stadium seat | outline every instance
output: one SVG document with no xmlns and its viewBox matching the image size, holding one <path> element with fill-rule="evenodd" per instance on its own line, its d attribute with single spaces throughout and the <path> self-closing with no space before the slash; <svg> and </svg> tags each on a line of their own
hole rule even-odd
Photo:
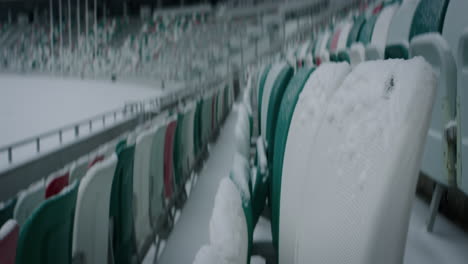
<svg viewBox="0 0 468 264">
<path fill-rule="evenodd" d="M 378 13 L 372 15 L 369 19 L 366 20 L 364 25 L 363 25 L 358 37 L 357 42 L 352 45 L 349 52 L 350 62 L 352 66 L 357 65 L 365 60 L 365 47 L 370 43 L 372 39 L 372 35 L 374 31 L 375 24 L 380 14 Z"/>
<path fill-rule="evenodd" d="M 346 78 L 330 99 L 326 112 L 322 118 L 321 126 L 313 132 L 311 122 L 295 123 L 296 115 L 306 117 L 307 110 L 301 107 L 301 100 L 306 90 L 302 94 L 296 107 L 288 138 L 294 139 L 306 153 L 302 154 L 300 149 L 290 149 L 288 139 L 283 167 L 283 181 L 281 199 L 281 216 L 285 213 L 282 208 L 297 208 L 289 216 L 290 221 L 299 221 L 282 232 L 284 222 L 280 221 L 279 262 L 285 264 L 283 257 L 290 256 L 293 263 L 402 263 L 410 214 L 424 141 L 420 135 L 426 132 L 430 119 L 430 112 L 436 89 L 435 78 L 429 65 L 421 58 L 408 61 L 371 61 L 357 66 Z M 285 178 L 303 177 L 294 192 L 301 194 L 291 203 L 283 203 L 283 199 L 291 196 L 283 189 Z M 296 233 L 295 247 L 289 247 L 290 251 L 281 246 L 287 233 Z M 302 135 L 295 137 L 290 132 L 300 129 Z M 311 131 L 315 135 L 314 140 L 310 140 Z"/>
<path fill-rule="evenodd" d="M 14 209 L 14 218 L 18 223 L 22 227 L 26 221 L 37 207 L 45 200 L 45 187 L 44 182 L 45 181 L 41 180 L 26 190 L 18 194 L 18 199 Z"/>
<path fill-rule="evenodd" d="M 354 24 L 352 20 L 347 20 L 343 22 L 343 25 L 341 29 L 336 47 L 335 54 L 337 54 L 338 58 L 340 60 L 339 53 L 345 51 L 347 47 L 347 41 L 351 32 L 352 28 L 353 28 Z"/>
<path fill-rule="evenodd" d="M 271 68 L 272 68 L 272 64 L 269 64 L 263 67 L 259 74 L 259 75 L 257 87 L 258 91 L 257 93 L 258 97 L 258 109 L 259 109 L 257 118 L 258 122 L 259 134 L 263 133 L 262 132 L 261 128 L 262 120 L 262 110 L 261 112 L 262 107 L 263 95 L 265 88 L 265 84 Z"/>
<path fill-rule="evenodd" d="M 236 138 L 236 151 L 247 159 L 250 159 L 250 143 L 251 135 L 250 120 L 249 122 L 250 117 L 245 105 L 242 102 L 239 106 L 238 111 L 237 121 L 234 134 Z"/>
<path fill-rule="evenodd" d="M 392 19 L 388 33 L 386 46 L 385 51 L 385 59 L 396 58 L 409 59 L 409 37 L 411 26 L 415 11 L 421 0 L 406 0 L 408 1 L 403 1 L 399 8 L 396 12 Z"/>
<path fill-rule="evenodd" d="M 367 45 L 366 50 L 366 60 L 375 60 L 384 59 L 385 54 L 385 50 L 389 28 L 392 21 L 395 13 L 399 8 L 399 4 L 392 4 L 385 7 L 380 13 L 376 22 L 373 30 L 371 42 Z"/>
<path fill-rule="evenodd" d="M 135 251 L 133 209 L 133 175 L 135 144 L 127 144 L 127 140 L 123 140 L 116 145 L 116 152 L 118 159 L 112 185 L 110 205 L 111 232 L 110 236 L 112 242 L 111 253 L 115 264 L 122 264 L 131 263 L 133 255 Z"/>
<path fill-rule="evenodd" d="M 176 129 L 178 125 L 177 120 L 173 120 L 169 122 L 166 130 L 164 150 L 164 187 L 165 199 L 169 199 L 173 196 L 175 180 L 174 177 L 174 165 L 173 161 L 174 145 L 174 141 Z"/>
<path fill-rule="evenodd" d="M 152 143 L 151 151 L 150 174 L 150 205 L 149 203 L 150 222 L 154 231 L 156 229 L 159 217 L 163 210 L 164 201 L 163 197 L 164 183 L 164 149 L 166 129 L 167 127 L 165 122 L 159 122 L 152 128 L 154 132 L 154 137 Z"/>
<path fill-rule="evenodd" d="M 61 192 L 61 190 L 65 188 L 68 185 L 69 181 L 69 172 L 67 172 L 63 174 L 58 176 L 52 176 L 53 178 L 46 184 L 45 197 L 47 199 Z"/>
<path fill-rule="evenodd" d="M 85 263 L 108 263 L 109 222 L 109 209 L 112 184 L 117 164 L 117 157 L 115 154 L 110 157 L 102 161 L 90 168 L 80 182 L 77 193 L 75 213 L 73 227 L 73 233 L 72 254 L 73 258 L 78 257 Z"/>
<path fill-rule="evenodd" d="M 89 161 L 88 157 L 82 157 L 73 163 L 70 169 L 70 177 L 69 181 L 72 182 L 75 180 L 81 180 L 81 178 L 85 175 L 87 170 L 88 170 Z"/>
<path fill-rule="evenodd" d="M 190 173 L 190 171 L 193 167 L 195 161 L 194 146 L 194 141 L 195 119 L 196 104 L 191 104 L 189 110 L 187 114 L 187 122 L 185 126 L 185 131 L 184 131 L 186 143 L 185 164 L 185 169 L 186 169 L 185 173 L 186 177 L 188 177 Z"/>
<path fill-rule="evenodd" d="M 360 17 L 356 18 L 350 31 L 348 37 L 346 41 L 346 46 L 347 48 L 351 48 L 352 45 L 359 40 L 359 38 L 361 31 L 363 27 L 366 23 L 366 19 L 365 16 L 358 16 Z"/>
<path fill-rule="evenodd" d="M 133 190 L 135 199 L 133 208 L 134 214 L 135 235 L 137 246 L 138 254 L 143 253 L 142 251 L 146 245 L 146 240 L 152 232 L 149 220 L 149 204 L 150 198 L 149 194 L 150 182 L 150 173 L 151 155 L 152 143 L 154 136 L 154 131 L 147 129 L 137 135 L 135 147 L 135 154 L 133 178 Z"/>
<path fill-rule="evenodd" d="M 74 182 L 67 187 L 60 193 L 44 201 L 33 213 L 24 224 L 21 229 L 17 247 L 16 264 L 28 264 L 32 263 L 43 264 L 67 264 L 72 263 L 72 245 L 73 225 L 77 192 L 78 186 L 78 182 Z"/>
<path fill-rule="evenodd" d="M 199 156 L 203 148 L 202 139 L 202 132 L 203 134 L 202 127 L 203 125 L 202 120 L 203 104 L 203 100 L 198 100 L 196 104 L 196 107 L 194 121 L 194 129 L 193 134 L 194 132 L 194 153 L 195 157 Z"/>
<path fill-rule="evenodd" d="M 16 253 L 17 243 L 19 235 L 19 226 L 14 219 L 10 219 L 0 226 L 0 263 L 5 264 L 15 264 Z"/>
<path fill-rule="evenodd" d="M 273 176 L 274 182 L 272 194 L 272 231 L 275 245 L 278 249 L 279 263 L 294 263 L 292 254 L 297 234 L 294 228 L 298 223 L 300 200 L 305 198 L 300 191 L 307 175 L 301 172 L 307 166 L 308 152 L 312 151 L 310 146 L 306 146 L 303 138 L 307 137 L 309 142 L 315 142 L 309 138 L 315 134 L 319 127 L 324 122 L 329 100 L 350 71 L 350 66 L 346 63 L 338 64 L 325 64 L 315 70 L 306 81 L 294 107 L 293 100 L 283 101 L 285 111 L 280 124 L 277 125 L 277 132 L 283 127 L 285 131 L 278 136 L 288 136 L 276 139 L 281 146 L 275 163 L 273 169 Z M 280 162 L 283 158 L 282 167 Z"/>
<path fill-rule="evenodd" d="M 0 227 L 10 219 L 14 218 L 14 210 L 17 200 L 17 198 L 16 197 L 7 200 L 2 203 L 0 203 Z"/>
</svg>

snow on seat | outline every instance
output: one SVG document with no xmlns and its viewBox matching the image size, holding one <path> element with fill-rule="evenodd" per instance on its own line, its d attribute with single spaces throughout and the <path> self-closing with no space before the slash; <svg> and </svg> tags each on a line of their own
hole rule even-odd
<svg viewBox="0 0 468 264">
<path fill-rule="evenodd" d="M 457 187 L 468 195 L 468 170 L 463 169 L 464 164 L 468 164 L 468 120 L 467 93 L 466 88 L 468 85 L 467 71 L 468 61 L 468 22 L 465 18 L 468 7 L 468 1 L 458 0 L 451 0 L 447 8 L 442 32 L 444 39 L 446 39 L 456 59 L 457 69 L 457 106 L 457 124 L 458 128 L 457 135 L 457 148 L 458 152 L 457 169 Z"/>
<path fill-rule="evenodd" d="M 19 226 L 14 219 L 10 219 L 4 223 L 0 228 L 0 263 L 5 264 L 15 264 L 16 253 L 17 243 L 19 235 Z"/>
<path fill-rule="evenodd" d="M 174 183 L 175 185 L 174 172 L 174 163 L 173 158 L 174 148 L 175 134 L 177 126 L 178 125 L 177 120 L 170 120 L 167 126 L 165 137 L 164 152 L 164 194 L 166 199 L 171 199 L 175 190 Z"/>
<path fill-rule="evenodd" d="M 409 39 L 411 26 L 415 11 L 421 0 L 406 0 L 401 3 L 400 8 L 396 12 L 391 22 L 388 32 L 387 41 L 385 51 L 385 59 L 396 58 L 409 59 Z"/>
<path fill-rule="evenodd" d="M 285 145 L 288 135 L 289 127 L 293 112 L 300 94 L 302 91 L 306 82 L 311 74 L 314 70 L 314 68 L 310 68 L 304 67 L 295 74 L 289 83 L 284 93 L 279 110 L 278 119 L 276 127 L 275 140 L 275 145 L 277 150 L 274 155 L 271 172 L 272 172 L 271 179 L 271 185 L 272 195 L 271 193 L 272 227 L 273 239 L 275 247 L 277 247 L 277 241 L 279 214 L 279 196 L 281 188 L 281 176 Z M 254 216 L 256 216 L 257 211 L 254 209 Z"/>
<path fill-rule="evenodd" d="M 373 60 L 384 59 L 386 42 L 387 42 L 387 37 L 389 29 L 391 23 L 395 13 L 399 8 L 399 4 L 392 4 L 385 7 L 380 13 L 376 22 L 373 30 L 371 42 L 367 45 L 366 50 L 366 60 Z"/>
<path fill-rule="evenodd" d="M 232 263 L 223 258 L 219 251 L 219 248 L 209 245 L 205 245 L 200 248 L 195 257 L 193 264 L 232 264 Z M 243 262 L 238 262 L 241 263 Z"/>
<path fill-rule="evenodd" d="M 17 246 L 16 264 L 28 264 L 32 263 L 43 264 L 67 264 L 72 263 L 72 245 L 73 225 L 76 199 L 78 187 L 78 183 L 74 182 L 68 186 L 61 192 L 43 202 L 33 213 L 24 224 L 21 228 Z"/>
<path fill-rule="evenodd" d="M 370 61 L 357 66 L 347 77 L 331 98 L 322 123 L 315 132 L 314 138 L 310 140 L 310 133 L 303 132 L 303 136 L 296 139 L 303 142 L 306 159 L 300 163 L 305 164 L 300 173 L 304 179 L 296 192 L 301 194 L 295 202 L 299 204 L 297 214 L 298 224 L 291 227 L 297 234 L 292 252 L 284 252 L 295 258 L 290 263 L 402 263 L 411 207 L 416 185 L 424 140 L 423 136 L 428 128 L 436 87 L 436 81 L 430 66 L 420 58 L 409 60 Z M 285 169 L 296 162 L 285 159 L 284 169 L 284 178 L 292 175 Z M 299 128 L 305 131 L 309 123 L 304 122 Z"/>
<path fill-rule="evenodd" d="M 26 190 L 19 193 L 18 196 L 17 202 L 15 206 L 13 214 L 15 219 L 22 228 L 23 225 L 33 212 L 45 199 L 45 185 L 43 179 L 30 187 Z"/>
<path fill-rule="evenodd" d="M 156 229 L 159 217 L 163 211 L 164 197 L 163 193 L 164 187 L 164 149 L 166 129 L 166 122 L 158 122 L 152 128 L 154 135 L 152 142 L 151 151 L 150 174 L 150 198 L 149 205 L 150 223 L 154 231 Z"/>
<path fill-rule="evenodd" d="M 315 59 L 319 59 L 317 65 L 320 65 L 320 63 L 327 62 L 329 61 L 329 55 L 330 55 L 328 51 L 332 36 L 332 32 L 328 30 L 326 30 L 322 35 L 321 41 L 319 46 L 315 48 Z"/>
<path fill-rule="evenodd" d="M 118 159 L 112 184 L 110 207 L 111 229 L 111 249 L 114 261 L 115 264 L 120 264 L 131 263 L 132 257 L 134 253 L 134 244 L 133 203 L 133 174 L 135 145 L 128 141 L 128 140 L 123 140 L 116 146 L 116 152 Z"/>
<path fill-rule="evenodd" d="M 151 153 L 152 141 L 154 137 L 154 131 L 147 129 L 137 135 L 135 147 L 135 153 L 133 173 L 133 189 L 135 201 L 134 202 L 134 214 L 135 236 L 138 254 L 143 253 L 147 243 L 147 238 L 152 234 L 151 226 L 149 222 L 149 197 L 150 175 Z"/>
<path fill-rule="evenodd" d="M 259 133 L 260 135 L 262 132 L 261 127 L 262 121 L 262 110 L 261 112 L 262 107 L 263 95 L 266 82 L 270 71 L 273 65 L 269 64 L 262 67 L 262 68 L 259 75 L 257 87 L 258 103 L 257 105 L 258 109 L 257 108 L 258 118 L 257 116 Z"/>
<path fill-rule="evenodd" d="M 421 167 L 421 171 L 439 183 L 445 186 L 455 184 L 454 179 L 449 175 L 454 173 L 454 168 L 447 168 L 446 162 L 447 158 L 451 159 L 451 151 L 448 151 L 446 141 L 444 138 L 446 124 L 451 120 L 455 118 L 456 72 L 455 60 L 449 45 L 440 34 L 442 30 L 447 5 L 449 1 L 421 1 L 415 12 L 410 33 L 411 42 L 410 45 L 410 57 L 422 56 L 431 64 L 438 77 L 437 80 L 437 91 L 431 117 L 431 121 L 426 141 Z M 448 152 L 446 159 L 444 152 Z"/>
<path fill-rule="evenodd" d="M 230 263 L 248 263 L 252 241 L 253 227 L 251 224 L 251 218 L 250 195 L 245 185 L 245 181 L 243 185 L 239 182 L 244 181 L 236 177 L 244 177 L 231 171 L 231 176 L 223 178 L 219 185 L 209 226 L 210 240 L 210 245 L 218 249 L 220 257 Z M 234 171 L 239 169 L 233 168 Z M 248 167 L 246 172 L 248 173 Z"/>
<path fill-rule="evenodd" d="M 48 180 L 46 184 L 45 194 L 45 198 L 47 199 L 59 193 L 68 185 L 69 181 L 69 173 L 68 171 L 58 176 L 52 176 L 52 179 Z"/>
<path fill-rule="evenodd" d="M 378 18 L 378 14 L 374 14 L 368 19 L 366 21 L 362 27 L 361 31 L 359 32 L 359 36 L 356 42 L 351 47 L 349 53 L 350 62 L 352 66 L 355 66 L 364 61 L 365 61 L 365 47 L 371 42 L 375 24 Z"/>
<path fill-rule="evenodd" d="M 117 157 L 114 153 L 111 157 L 106 159 L 90 168 L 80 182 L 77 195 L 73 232 L 72 257 L 79 257 L 86 263 L 107 263 L 108 251 L 107 253 L 109 238 L 109 209 L 112 184 L 117 164 Z"/>
<path fill-rule="evenodd" d="M 1 226 L 10 219 L 14 218 L 14 209 L 17 202 L 17 198 L 15 197 L 10 199 L 9 199 L 1 203 L 0 204 L 0 226 Z"/>
<path fill-rule="evenodd" d="M 315 70 L 307 80 L 302 91 L 299 96 L 295 107 L 288 106 L 289 113 L 285 113 L 283 126 L 290 122 L 286 140 L 283 144 L 284 156 L 281 167 L 281 155 L 279 155 L 273 169 L 275 183 L 272 195 L 272 226 L 273 234 L 277 233 L 277 240 L 279 263 L 294 263 L 293 253 L 297 235 L 295 227 L 298 223 L 300 212 L 301 199 L 310 200 L 300 191 L 308 175 L 304 172 L 309 163 L 308 154 L 314 147 L 310 145 L 314 140 L 316 132 L 325 119 L 325 114 L 331 97 L 350 71 L 350 67 L 347 63 L 325 64 Z M 288 104 L 285 100 L 285 109 Z M 280 130 L 280 125 L 276 128 Z M 308 193 L 313 192 L 309 189 Z"/>
<path fill-rule="evenodd" d="M 236 147 L 238 153 L 239 153 L 247 159 L 251 158 L 250 157 L 250 145 L 251 131 L 249 117 L 250 119 L 248 112 L 244 103 L 241 103 L 238 108 L 238 117 L 235 129 Z"/>
<path fill-rule="evenodd" d="M 347 20 L 343 22 L 343 23 L 336 46 L 335 52 L 337 55 L 339 60 L 339 53 L 346 50 L 347 41 L 352 29 L 354 24 L 352 20 Z"/>
<path fill-rule="evenodd" d="M 278 111 L 283 94 L 286 87 L 293 74 L 293 69 L 285 63 L 277 63 L 272 66 L 265 85 L 265 91 L 263 92 L 262 107 L 261 109 L 262 113 L 262 129 L 261 129 L 265 147 L 267 151 L 267 156 L 269 161 L 273 157 L 269 155 L 273 153 L 274 145 L 274 136 Z"/>
</svg>

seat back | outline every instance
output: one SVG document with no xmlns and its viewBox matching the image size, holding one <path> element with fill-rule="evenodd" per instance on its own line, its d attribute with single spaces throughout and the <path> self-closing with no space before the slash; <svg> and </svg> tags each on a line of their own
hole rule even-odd
<svg viewBox="0 0 468 264">
<path fill-rule="evenodd" d="M 372 35 L 371 41 L 366 49 L 366 60 L 371 60 L 384 59 L 385 47 L 386 45 L 388 32 L 390 24 L 395 13 L 398 10 L 399 6 L 398 4 L 391 4 L 393 5 L 386 6 L 379 15 L 374 27 Z"/>
<path fill-rule="evenodd" d="M 262 132 L 261 127 L 262 121 L 262 110 L 261 112 L 262 106 L 263 96 L 265 84 L 271 68 L 272 66 L 271 64 L 267 64 L 260 72 L 260 76 L 259 74 L 257 89 L 258 89 L 258 105 L 257 103 L 258 109 L 258 122 L 259 134 L 263 133 Z"/>
<path fill-rule="evenodd" d="M 5 264 L 15 264 L 16 253 L 17 243 L 19 235 L 19 226 L 14 219 L 9 219 L 1 226 L 0 231 L 0 263 Z"/>
<path fill-rule="evenodd" d="M 68 185 L 69 181 L 69 172 L 66 172 L 65 174 L 55 177 L 47 183 L 46 189 L 45 192 L 45 198 L 47 199 L 59 193 Z"/>
<path fill-rule="evenodd" d="M 302 197 L 299 191 L 304 183 L 307 176 L 301 172 L 307 164 L 308 153 L 311 151 L 311 147 L 306 145 L 303 140 L 313 142 L 315 134 L 325 119 L 325 115 L 329 101 L 342 82 L 350 71 L 350 66 L 344 62 L 339 64 L 325 64 L 315 70 L 307 80 L 294 108 L 290 106 L 289 120 L 290 124 L 286 140 L 283 138 L 283 146 L 284 154 L 282 167 L 280 161 L 281 155 L 278 154 L 278 165 L 275 161 L 273 176 L 275 180 L 274 191 L 272 200 L 277 202 L 272 204 L 272 215 L 277 217 L 277 221 L 272 222 L 272 230 L 277 230 L 278 250 L 279 263 L 294 263 L 293 253 L 297 236 L 295 227 L 298 223 L 298 217 L 300 213 L 300 199 L 310 199 L 307 197 Z M 282 168 L 281 175 L 276 170 Z M 280 129 L 279 123 L 276 129 Z"/>
<path fill-rule="evenodd" d="M 194 120 L 194 132 L 193 130 L 194 136 L 193 134 L 194 140 L 194 153 L 195 157 L 198 157 L 203 147 L 202 143 L 202 139 L 201 139 L 203 131 L 202 130 L 203 123 L 202 122 L 202 117 L 203 119 L 202 113 L 203 105 L 202 107 L 203 101 L 204 100 L 199 100 L 196 105 L 196 108 Z M 227 102 L 227 95 L 226 97 L 225 96 Z M 226 105 L 227 107 L 227 103 L 226 101 Z"/>
<path fill-rule="evenodd" d="M 385 52 L 385 58 L 398 58 L 409 59 L 409 40 L 411 25 L 416 9 L 419 4 L 421 0 L 406 0 L 408 1 L 403 1 L 399 8 L 394 15 L 389 28 Z"/>
<path fill-rule="evenodd" d="M 271 181 L 271 193 L 272 227 L 273 241 L 276 248 L 277 248 L 278 236 L 279 207 L 279 200 L 281 189 L 281 178 L 282 166 L 284 155 L 284 151 L 286 140 L 288 135 L 289 127 L 293 112 L 300 94 L 306 82 L 311 74 L 314 70 L 314 68 L 310 68 L 304 67 L 295 74 L 289 83 L 284 93 L 278 113 L 278 118 L 276 126 L 275 139 L 275 146 L 276 150 L 273 157 Z M 256 210 L 255 209 L 254 214 L 255 216 Z"/>
<path fill-rule="evenodd" d="M 367 19 L 361 30 L 359 35 L 358 42 L 362 43 L 363 45 L 367 45 L 371 42 L 372 38 L 372 35 L 374 30 L 375 24 L 379 16 L 378 13 L 373 15 L 368 19 Z"/>
<path fill-rule="evenodd" d="M 195 160 L 194 141 L 195 141 L 194 137 L 195 123 L 195 113 L 196 109 L 195 105 L 191 105 L 187 114 L 187 123 L 185 127 L 185 131 L 184 131 L 187 144 L 186 146 L 185 165 L 186 163 L 185 170 L 185 175 L 188 175 L 190 172 L 190 170 L 194 164 Z M 218 112 L 223 112 L 221 108 Z"/>
<path fill-rule="evenodd" d="M 112 220 L 112 250 L 114 254 L 114 260 L 115 264 L 131 263 L 132 257 L 135 250 L 134 244 L 133 195 L 133 174 L 135 146 L 134 144 L 127 144 L 123 140 L 116 149 L 118 160 L 112 184 L 110 207 L 110 216 Z"/>
<path fill-rule="evenodd" d="M 165 136 L 164 155 L 164 188 L 165 198 L 169 199 L 172 197 L 174 190 L 174 165 L 173 161 L 174 145 L 175 132 L 178 124 L 176 119 L 172 121 L 170 121 L 167 127 Z"/>
<path fill-rule="evenodd" d="M 346 47 L 349 48 L 356 42 L 359 40 L 360 33 L 363 27 L 366 23 L 366 18 L 363 16 L 361 16 L 356 19 L 355 20 L 353 25 L 348 36 L 346 44 Z"/>
<path fill-rule="evenodd" d="M 409 38 L 410 42 L 414 37 L 425 33 L 438 32 L 442 32 L 446 11 L 448 6 L 449 0 L 431 1 L 425 0 L 421 0 L 415 11 L 412 22 L 410 32 Z"/>
<path fill-rule="evenodd" d="M 0 204 L 0 227 L 10 219 L 14 218 L 14 210 L 17 200 L 16 196 L 15 198 L 10 199 Z"/>
<path fill-rule="evenodd" d="M 201 136 L 203 145 L 207 144 L 210 136 L 211 136 L 211 97 L 207 96 L 203 100 L 202 108 L 203 106 L 202 113 L 201 121 L 202 123 L 202 132 Z"/>
<path fill-rule="evenodd" d="M 112 184 L 117 164 L 117 157 L 114 153 L 112 156 L 90 168 L 80 182 L 78 190 L 74 220 L 72 252 L 73 256 L 81 255 L 86 263 L 107 263 L 109 235 L 109 209 Z"/>
<path fill-rule="evenodd" d="M 307 142 L 305 165 L 301 173 L 304 178 L 300 187 L 294 191 L 302 194 L 295 202 L 300 204 L 297 217 L 289 217 L 299 219 L 299 223 L 295 226 L 297 234 L 294 263 L 402 263 L 409 220 L 418 174 L 424 139 L 421 135 L 427 131 L 436 87 L 435 78 L 430 67 L 422 58 L 407 61 L 395 60 L 366 62 L 357 67 L 349 74 L 330 100 L 322 124 L 315 134 L 315 138 Z M 286 152 L 283 177 L 293 175 L 285 169 L 291 165 Z M 296 140 L 303 141 L 311 137 L 303 125 L 304 135 Z M 371 73 L 372 78 L 361 78 Z M 312 185 L 317 187 L 311 191 Z M 302 122 L 307 126 L 308 122 Z"/>
<path fill-rule="evenodd" d="M 21 229 L 17 247 L 16 264 L 22 264 L 36 263 L 39 264 L 67 264 L 72 262 L 72 245 L 73 225 L 78 184 L 74 182 L 63 190 L 62 192 L 44 201 L 33 213 L 24 224 Z"/>
<path fill-rule="evenodd" d="M 153 229 L 157 228 L 156 227 L 157 221 L 163 209 L 164 199 L 163 201 L 164 177 L 164 151 L 166 128 L 167 128 L 166 123 L 160 123 L 154 127 L 154 137 L 152 143 L 150 171 L 150 218 Z"/>
<path fill-rule="evenodd" d="M 182 183 L 184 175 L 185 177 L 186 165 L 186 158 L 187 154 L 186 151 L 187 147 L 186 130 L 188 123 L 189 116 L 189 112 L 185 108 L 182 112 L 178 113 L 177 122 L 177 126 L 175 134 L 174 143 L 174 150 L 173 154 L 174 170 L 175 187 L 178 188 Z"/>
<path fill-rule="evenodd" d="M 345 50 L 347 46 L 347 41 L 351 32 L 351 31 L 353 28 L 354 24 L 352 20 L 349 20 L 345 21 L 343 26 L 342 27 L 337 44 L 336 48 L 336 52 L 340 52 Z"/>
<path fill-rule="evenodd" d="M 18 199 L 14 209 L 14 214 L 13 212 L 14 217 L 18 224 L 22 227 L 26 221 L 31 215 L 36 208 L 45 200 L 45 186 L 43 181 L 41 181 L 28 188 L 26 191 L 22 192 L 18 195 Z"/>
</svg>

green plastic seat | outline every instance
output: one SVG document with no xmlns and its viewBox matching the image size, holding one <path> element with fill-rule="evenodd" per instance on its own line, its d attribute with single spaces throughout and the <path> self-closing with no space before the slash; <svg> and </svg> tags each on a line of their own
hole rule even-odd
<svg viewBox="0 0 468 264">
<path fill-rule="evenodd" d="M 194 153 L 195 157 L 198 157 L 201 152 L 202 148 L 202 141 L 201 137 L 202 133 L 202 117 L 203 101 L 199 100 L 196 105 L 196 108 L 194 122 L 194 132 L 193 130 L 194 136 Z"/>
<path fill-rule="evenodd" d="M 425 33 L 436 32 L 442 33 L 445 16 L 449 2 L 449 0 L 441 0 L 437 1 L 427 0 L 422 0 L 416 9 L 412 22 L 409 39 L 411 41 L 414 37 Z"/>
<path fill-rule="evenodd" d="M 258 124 L 262 124 L 261 123 L 261 117 L 262 101 L 264 88 L 267 77 L 269 72 L 271 68 L 271 64 L 270 64 L 266 66 L 265 67 L 261 72 L 259 77 L 258 88 Z M 258 127 L 259 131 L 259 135 L 261 132 L 261 127 L 260 125 Z"/>
<path fill-rule="evenodd" d="M 289 83 L 285 91 L 281 101 L 278 114 L 278 118 L 276 126 L 276 131 L 274 140 L 276 150 L 273 158 L 272 167 L 273 165 L 271 180 L 272 191 L 271 192 L 272 228 L 273 242 L 276 249 L 278 245 L 278 226 L 280 210 L 279 210 L 281 186 L 282 167 L 287 138 L 289 130 L 289 126 L 292 118 L 297 101 L 302 90 L 309 77 L 315 68 L 310 68 L 304 67 L 295 74 Z"/>
<path fill-rule="evenodd" d="M 16 203 L 17 199 L 15 197 L 4 202 L 0 209 L 0 228 L 8 220 L 13 218 L 14 210 Z"/>
<path fill-rule="evenodd" d="M 362 44 L 366 45 L 370 43 L 372 38 L 372 34 L 374 30 L 375 24 L 378 18 L 378 14 L 370 17 L 363 26 L 359 35 L 358 42 L 362 43 Z"/>
<path fill-rule="evenodd" d="M 152 143 L 151 153 L 150 174 L 150 222 L 152 226 L 153 230 L 155 230 L 157 226 L 157 222 L 163 210 L 164 198 L 163 190 L 164 188 L 164 155 L 165 137 L 167 125 L 165 123 L 161 122 L 153 128 L 155 132 L 154 133 L 154 137 Z"/>
<path fill-rule="evenodd" d="M 21 229 L 17 249 L 16 264 L 28 264 L 32 263 L 43 264 L 63 264 L 72 263 L 72 245 L 73 225 L 76 199 L 78 187 L 78 183 L 76 181 L 59 194 L 50 198 L 42 203 L 33 213 L 28 219 Z"/>
<path fill-rule="evenodd" d="M 346 47 L 350 49 L 351 45 L 358 41 L 360 33 L 366 21 L 365 17 L 363 16 L 361 16 L 356 19 L 350 32 L 348 36 Z"/>
<path fill-rule="evenodd" d="M 185 129 L 187 127 L 188 117 L 188 112 L 183 112 L 178 114 L 177 121 L 177 125 L 174 144 L 174 151 L 173 155 L 174 163 L 174 169 L 175 183 L 176 189 L 180 187 L 183 181 L 185 170 L 185 164 L 186 148 Z"/>
<path fill-rule="evenodd" d="M 112 185 L 110 207 L 110 215 L 112 223 L 112 249 L 114 256 L 114 264 L 126 264 L 131 263 L 132 257 L 136 251 L 136 247 L 134 239 L 133 208 L 133 175 L 134 159 L 135 145 L 127 145 L 125 140 L 119 143 L 116 148 L 116 153 L 118 157 L 118 161 Z"/>
</svg>

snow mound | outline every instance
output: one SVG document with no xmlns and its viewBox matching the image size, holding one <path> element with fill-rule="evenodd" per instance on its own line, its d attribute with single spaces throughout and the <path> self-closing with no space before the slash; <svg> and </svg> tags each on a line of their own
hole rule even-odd
<svg viewBox="0 0 468 264">
<path fill-rule="evenodd" d="M 220 183 L 215 199 L 215 202 L 212 215 L 209 226 L 210 230 L 210 244 L 214 247 L 216 247 L 218 252 L 223 258 L 231 263 L 243 263 L 247 258 L 248 235 L 247 230 L 247 225 L 244 213 L 240 194 L 235 184 L 228 178 L 223 178 Z M 200 253 L 202 258 L 206 252 L 199 253 L 194 263 L 201 263 L 203 262 L 197 262 Z M 207 248 L 205 251 L 209 251 Z"/>
<path fill-rule="evenodd" d="M 193 264 L 228 264 L 228 263 L 219 253 L 219 249 L 210 245 L 205 245 L 200 248 L 194 260 Z"/>
</svg>

